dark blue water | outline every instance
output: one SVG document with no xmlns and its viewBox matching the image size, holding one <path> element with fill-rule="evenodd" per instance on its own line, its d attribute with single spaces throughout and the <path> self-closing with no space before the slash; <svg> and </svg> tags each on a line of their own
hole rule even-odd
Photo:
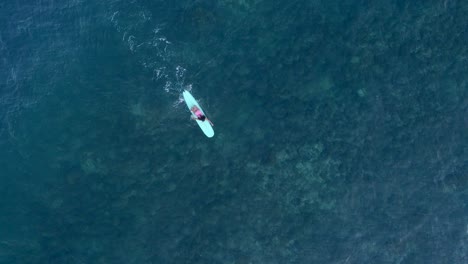
<svg viewBox="0 0 468 264">
<path fill-rule="evenodd" d="M 258 1 L 157 1 L 20 0 L 0 2 L 0 263 L 412 263 L 468 263 L 468 45 L 468 4 L 462 1 Z M 191 90 L 215 125 L 215 138 L 207 139 L 191 119 L 187 108 L 179 99 L 183 89 Z"/>
</svg>

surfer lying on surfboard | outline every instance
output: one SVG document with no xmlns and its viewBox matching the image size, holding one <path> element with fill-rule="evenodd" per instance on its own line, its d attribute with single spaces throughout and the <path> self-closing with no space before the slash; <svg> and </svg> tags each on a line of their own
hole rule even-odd
<svg viewBox="0 0 468 264">
<path fill-rule="evenodd" d="M 211 125 L 212 126 L 214 126 L 212 122 L 207 118 L 206 117 L 196 105 L 195 105 L 189 110 L 197 117 L 191 116 L 192 121 L 193 120 L 198 119 L 198 120 L 203 121 L 207 120 Z"/>
<path fill-rule="evenodd" d="M 213 125 L 210 120 L 206 117 L 204 112 L 202 108 L 197 102 L 195 98 L 191 95 L 189 91 L 185 90 L 184 90 L 182 94 L 184 100 L 187 106 L 190 111 L 192 118 L 197 124 L 206 136 L 209 138 L 213 137 L 214 135 Z M 205 121 L 208 120 L 208 122 Z"/>
</svg>

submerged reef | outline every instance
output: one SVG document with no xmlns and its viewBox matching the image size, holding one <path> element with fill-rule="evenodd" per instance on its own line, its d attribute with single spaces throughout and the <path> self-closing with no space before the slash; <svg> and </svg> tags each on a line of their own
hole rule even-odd
<svg viewBox="0 0 468 264">
<path fill-rule="evenodd" d="M 459 2 L 431 3 L 422 1 L 393 3 L 302 1 L 227 1 L 197 1 L 120 1 L 88 7 L 82 4 L 41 10 L 62 21 L 71 34 L 43 34 L 40 27 L 24 31 L 31 37 L 62 36 L 75 45 L 69 56 L 54 57 L 43 71 L 62 65 L 60 74 L 44 82 L 49 73 L 23 80 L 34 92 L 47 91 L 35 107 L 15 113 L 15 122 L 10 123 L 14 136 L 0 141 L 5 152 L 0 163 L 8 175 L 5 180 L 2 223 L 12 224 L 0 245 L 0 262 L 11 263 L 414 263 L 465 263 L 467 259 L 466 210 L 467 186 L 467 71 L 466 20 L 468 5 Z M 191 119 L 185 106 L 177 101 L 180 92 L 189 85 L 215 125 L 215 138 L 207 139 Z M 24 55 L 29 48 L 15 45 L 17 25 L 9 25 L 10 35 L 1 35 L 0 42 Z M 55 52 L 51 49 L 34 50 L 39 58 Z M 29 7 L 38 21 L 45 18 Z M 59 45 L 53 37 L 44 40 Z M 54 64 L 56 60 L 70 62 Z"/>
</svg>

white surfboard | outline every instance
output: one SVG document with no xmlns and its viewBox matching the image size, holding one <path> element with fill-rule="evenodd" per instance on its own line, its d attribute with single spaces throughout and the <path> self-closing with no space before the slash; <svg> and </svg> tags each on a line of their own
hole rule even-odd
<svg viewBox="0 0 468 264">
<path fill-rule="evenodd" d="M 214 136 L 214 131 L 212 126 L 206 117 L 205 121 L 203 121 L 196 119 L 196 121 L 199 126 L 206 136 L 210 138 Z M 206 116 L 206 115 L 203 111 L 203 110 L 199 105 L 193 96 L 186 90 L 184 90 L 183 94 L 184 100 L 189 110 L 195 105 L 199 108 L 202 113 Z M 194 114 L 190 111 L 195 118 L 196 118 L 195 114 Z"/>
</svg>

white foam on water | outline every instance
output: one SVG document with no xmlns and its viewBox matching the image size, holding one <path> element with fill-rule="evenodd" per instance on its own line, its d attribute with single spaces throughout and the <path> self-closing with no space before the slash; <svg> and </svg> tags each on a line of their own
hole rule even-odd
<svg viewBox="0 0 468 264">
<path fill-rule="evenodd" d="M 171 95 L 177 96 L 177 99 L 171 105 L 176 108 L 183 102 L 181 95 L 184 89 L 191 91 L 193 85 L 184 83 L 187 70 L 183 67 L 174 63 L 174 44 L 164 35 L 165 27 L 163 23 L 157 23 L 150 12 L 146 10 L 140 10 L 144 9 L 136 3 L 127 4 L 123 6 L 114 6 L 112 11 L 109 12 L 108 19 L 115 29 L 122 35 L 121 39 L 124 44 L 129 50 L 140 62 L 143 69 L 152 72 L 152 81 L 158 85 L 158 88 Z M 130 9 L 135 11 L 129 11 Z"/>
<path fill-rule="evenodd" d="M 173 44 L 163 33 L 165 29 L 163 24 L 155 22 L 151 13 L 146 10 L 138 10 L 143 8 L 136 3 L 131 3 L 131 9 L 136 11 L 130 12 L 127 5 L 124 11 L 122 6 L 120 10 L 113 10 L 109 12 L 108 18 L 116 31 L 122 34 L 121 38 L 124 44 L 137 58 L 140 62 L 143 68 L 152 72 L 152 81 L 163 85 L 159 87 L 167 93 L 179 96 L 184 89 L 186 89 L 185 78 L 186 69 L 179 65 L 173 64 Z M 114 9 L 118 8 L 115 5 Z"/>
</svg>

